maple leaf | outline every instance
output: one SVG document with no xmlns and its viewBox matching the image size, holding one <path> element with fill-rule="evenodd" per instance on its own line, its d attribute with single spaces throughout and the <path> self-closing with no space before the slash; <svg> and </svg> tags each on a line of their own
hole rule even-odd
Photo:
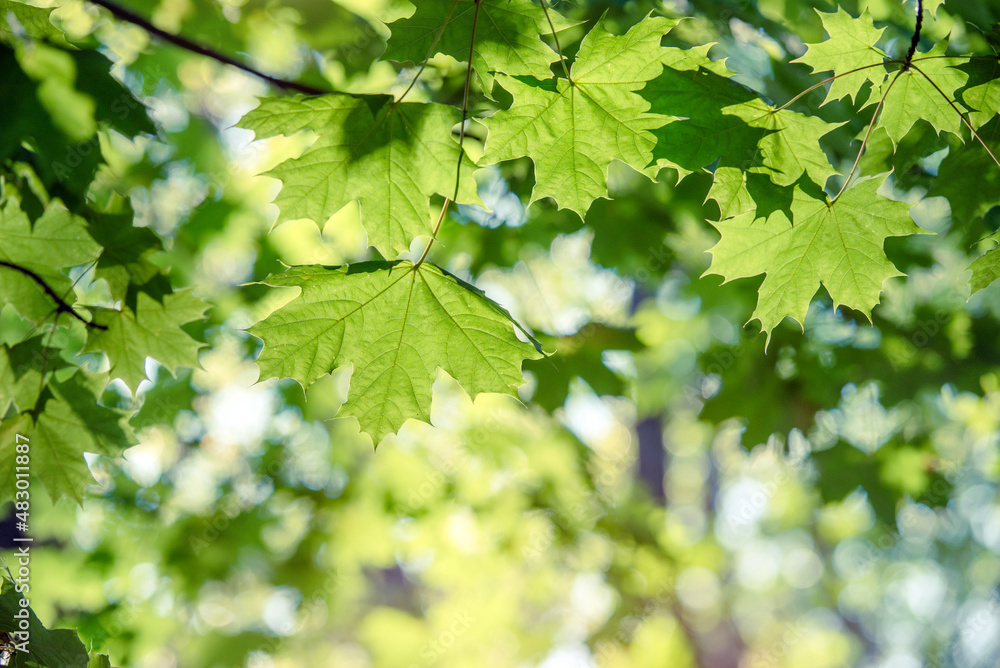
<svg viewBox="0 0 1000 668">
<path fill-rule="evenodd" d="M 832 71 L 837 78 L 832 81 L 823 104 L 849 97 L 853 103 L 865 82 L 871 82 L 873 89 L 877 90 L 885 80 L 886 72 L 885 67 L 879 67 L 889 56 L 875 46 L 880 39 L 885 29 L 876 29 L 866 7 L 859 18 L 853 18 L 839 6 L 835 13 L 818 12 L 829 39 L 819 43 L 808 44 L 806 54 L 791 62 L 810 65 L 814 73 Z M 870 97 L 868 103 L 875 102 Z"/>
<path fill-rule="evenodd" d="M 17 0 L 0 0 L 0 41 L 10 42 L 16 35 L 15 31 L 24 33 L 35 39 L 44 39 L 65 47 L 70 47 L 63 33 L 51 23 L 50 17 L 53 8 L 41 8 L 31 6 Z"/>
<path fill-rule="evenodd" d="M 570 80 L 558 78 L 541 81 L 523 80 L 504 75 L 496 79 L 515 99 L 509 110 L 501 110 L 485 121 L 489 131 L 486 143 L 484 162 L 493 163 L 528 156 L 535 163 L 535 182 L 530 202 L 551 196 L 561 208 L 570 208 L 583 217 L 595 199 L 607 196 L 607 171 L 612 160 L 618 160 L 652 178 L 658 169 L 650 166 L 656 141 L 650 130 L 661 126 L 670 119 L 664 116 L 648 113 L 649 103 L 635 93 L 660 73 L 661 37 L 678 22 L 662 18 L 647 18 L 622 36 L 615 36 L 597 25 L 583 40 L 570 72 Z"/>
<path fill-rule="evenodd" d="M 941 161 L 936 178 L 931 183 L 927 197 L 944 197 L 948 199 L 953 219 L 970 223 L 979 219 L 1000 203 L 1000 170 L 987 152 L 977 143 L 970 143 L 964 145 L 955 143 L 949 148 L 947 156 Z M 987 143 L 994 144 L 1000 137 L 1000 120 L 986 126 L 980 135 Z M 977 192 L 980 196 L 968 196 Z"/>
<path fill-rule="evenodd" d="M 102 351 L 109 357 L 111 377 L 121 378 L 133 392 L 141 381 L 146 379 L 145 360 L 147 356 L 155 359 L 173 373 L 179 367 L 198 367 L 198 350 L 208 344 L 198 342 L 181 329 L 181 325 L 201 319 L 209 305 L 188 291 L 163 295 L 162 304 L 143 292 L 138 293 L 135 311 L 124 305 L 121 310 L 94 308 L 95 321 L 108 329 L 104 330 L 92 329 L 82 353 Z"/>
<path fill-rule="evenodd" d="M 89 223 L 88 230 L 93 239 L 103 247 L 100 257 L 95 267 L 95 277 L 106 279 L 113 297 L 120 299 L 125 297 L 129 284 L 144 285 L 159 273 L 159 267 L 151 261 L 152 256 L 162 250 L 162 242 L 152 230 L 146 227 L 137 227 L 133 225 L 133 216 L 129 214 L 98 214 Z"/>
<path fill-rule="evenodd" d="M 0 210 L 0 260 L 30 271 L 40 278 L 60 297 L 69 296 L 73 286 L 63 270 L 92 262 L 98 257 L 101 248 L 89 235 L 82 218 L 72 215 L 58 200 L 53 200 L 38 219 L 33 223 L 21 209 L 17 198 L 12 195 L 6 198 Z M 9 303 L 24 317 L 37 323 L 55 312 L 57 304 L 38 282 L 22 272 L 8 266 L 0 266 L 0 308 Z"/>
<path fill-rule="evenodd" d="M 720 208 L 719 221 L 756 209 L 756 202 L 750 194 L 746 184 L 746 173 L 739 169 L 731 167 L 719 166 L 714 172 L 712 184 L 706 199 L 714 200 Z"/>
<path fill-rule="evenodd" d="M 775 211 L 765 219 L 755 219 L 755 213 L 749 212 L 713 224 L 721 234 L 721 240 L 711 249 L 712 263 L 706 273 L 722 276 L 726 281 L 767 274 L 759 290 L 758 305 L 752 316 L 760 321 L 769 341 L 771 332 L 786 315 L 802 324 L 812 297 L 822 284 L 831 296 L 834 308 L 844 305 L 870 315 L 871 308 L 878 303 L 884 280 L 901 275 L 885 255 L 883 245 L 886 237 L 923 233 L 908 216 L 909 205 L 882 197 L 876 193 L 882 181 L 866 179 L 859 181 L 834 202 L 812 197 L 799 186 L 795 186 L 791 220 L 783 211 Z"/>
<path fill-rule="evenodd" d="M 948 101 L 958 99 L 957 90 L 966 84 L 969 74 L 949 65 L 950 59 L 942 58 L 946 51 L 948 40 L 942 40 L 928 52 L 915 54 L 910 69 L 889 77 L 883 84 L 879 93 L 886 98 L 878 122 L 886 131 L 894 147 L 906 135 L 917 120 L 926 120 L 938 133 L 951 132 L 960 138 L 963 125 L 960 116 Z"/>
<path fill-rule="evenodd" d="M 969 74 L 968 88 L 962 91 L 961 100 L 969 109 L 973 110 L 968 116 L 971 125 L 977 129 L 997 116 L 997 112 L 1000 107 L 1000 60 L 994 59 L 982 59 L 962 62 L 955 66 Z"/>
<path fill-rule="evenodd" d="M 475 41 L 472 51 L 472 63 L 481 89 L 489 95 L 494 78 L 489 74 L 500 71 L 513 76 L 530 76 L 540 79 L 550 77 L 550 65 L 558 59 L 558 54 L 540 39 L 540 35 L 549 35 L 553 29 L 560 31 L 576 24 L 549 8 L 548 13 L 552 21 L 551 28 L 542 8 L 529 0 L 481 0 L 475 31 Z M 476 7 L 474 0 L 420 0 L 415 3 L 415 12 L 407 18 L 391 23 L 391 35 L 382 58 L 394 61 L 420 63 L 429 55 L 439 53 L 451 56 L 461 62 L 468 60 Z"/>
<path fill-rule="evenodd" d="M 970 284 L 972 295 L 990 285 L 1000 277 L 1000 245 L 990 250 L 983 255 L 972 262 L 968 268 L 972 273 L 970 280 Z M 995 234 L 990 238 L 996 241 L 1000 241 Z"/>
<path fill-rule="evenodd" d="M 702 66 L 691 69 L 683 65 L 679 68 L 674 48 L 670 50 L 661 58 L 664 70 L 642 90 L 642 96 L 649 101 L 653 112 L 668 117 L 670 121 L 654 132 L 656 143 L 654 154 L 658 168 L 671 167 L 678 171 L 680 178 L 705 167 L 724 157 L 726 164 L 734 163 L 746 168 L 756 153 L 756 144 L 767 134 L 763 130 L 749 127 L 744 120 L 736 115 L 724 115 L 721 108 L 757 100 L 756 94 L 743 86 L 731 81 L 723 64 L 708 61 L 706 48 L 701 51 L 704 58 Z"/>
<path fill-rule="evenodd" d="M 63 382 L 49 382 L 43 407 L 38 415 L 22 413 L 0 424 L 0 460 L 4 465 L 0 470 L 0 502 L 12 498 L 15 488 L 15 433 L 30 435 L 32 477 L 43 482 L 53 501 L 65 496 L 82 503 L 87 485 L 95 482 L 83 456 L 84 452 L 114 456 L 120 455 L 123 449 L 134 441 L 131 431 L 123 422 L 124 413 L 97 404 L 98 394 L 107 385 L 107 376 L 79 372 Z"/>
<path fill-rule="evenodd" d="M 26 599 L 16 590 L 13 582 L 4 577 L 0 597 L 0 632 L 11 634 L 25 632 L 31 641 L 23 643 L 24 649 L 16 652 L 10 665 L 19 668 L 26 666 L 51 666 L 80 667 L 87 666 L 88 658 L 86 648 L 74 630 L 66 629 L 45 629 Z M 20 626 L 23 618 L 24 626 Z"/>
<path fill-rule="evenodd" d="M 776 185 L 789 186 L 806 174 L 816 183 L 822 186 L 836 172 L 819 142 L 820 138 L 839 127 L 844 123 L 829 123 L 815 116 L 808 116 L 786 109 L 777 110 L 760 99 L 736 104 L 722 109 L 724 115 L 736 116 L 744 121 L 749 128 L 763 130 L 764 134 L 757 144 L 757 155 L 745 171 L 766 174 Z"/>
<path fill-rule="evenodd" d="M 680 178 L 718 161 L 719 167 L 735 167 L 743 171 L 767 174 L 777 185 L 790 186 L 805 173 L 821 185 L 835 172 L 819 142 L 819 138 L 839 127 L 842 123 L 830 123 L 786 109 L 776 109 L 764 102 L 753 92 L 729 79 L 730 74 L 722 63 L 705 60 L 694 70 L 690 58 L 680 62 L 669 49 L 662 59 L 665 69 L 642 92 L 654 113 L 671 116 L 669 122 L 655 131 L 656 143 L 654 154 L 658 168 L 669 167 L 676 169 Z"/>
<path fill-rule="evenodd" d="M 302 218 L 313 219 L 321 228 L 327 219 L 351 201 L 360 200 L 362 222 L 371 244 L 386 258 L 407 250 L 411 241 L 419 235 L 428 235 L 432 232 L 431 196 L 452 197 L 461 150 L 451 131 L 461 120 L 459 109 L 441 104 L 394 103 L 389 96 L 331 96 L 266 98 L 240 121 L 239 126 L 253 130 L 258 138 L 292 134 L 311 129 L 318 137 L 298 158 L 288 160 L 266 173 L 284 182 L 276 201 L 279 211 L 278 222 Z M 474 163 L 463 155 L 458 203 L 481 204 L 473 177 Z"/>
<path fill-rule="evenodd" d="M 42 336 L 37 336 L 9 347 L 0 345 L 0 420 L 7 412 L 13 402 L 20 413 L 34 408 L 43 388 L 43 374 L 47 371 L 53 371 L 68 366 L 55 349 L 47 349 L 42 346 Z"/>
<path fill-rule="evenodd" d="M 938 11 L 941 5 L 945 4 L 945 0 L 923 0 L 923 10 L 928 13 L 929 13 L 932 19 L 936 19 Z"/>
<path fill-rule="evenodd" d="M 473 397 L 480 392 L 513 393 L 523 382 L 520 360 L 541 357 L 535 346 L 517 339 L 511 316 L 474 287 L 427 263 L 418 266 L 406 261 L 386 262 L 376 261 L 331 268 L 316 266 L 292 267 L 282 274 L 271 275 L 261 283 L 275 287 L 300 287 L 301 295 L 248 330 L 265 343 L 257 363 L 263 377 L 294 378 L 304 387 L 343 364 L 354 364 L 348 398 L 340 414 L 357 418 L 362 429 L 378 444 L 386 434 L 395 432 L 410 416 L 429 422 L 432 385 L 436 369 L 441 368 L 461 384 Z"/>
</svg>

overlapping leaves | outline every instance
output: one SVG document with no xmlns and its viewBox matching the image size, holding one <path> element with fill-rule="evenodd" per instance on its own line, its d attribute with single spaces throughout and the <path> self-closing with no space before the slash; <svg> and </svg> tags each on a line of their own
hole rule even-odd
<svg viewBox="0 0 1000 668">
<path fill-rule="evenodd" d="M 879 180 L 862 180 L 832 200 L 824 189 L 836 173 L 823 139 L 843 124 L 771 104 L 734 81 L 723 63 L 709 59 L 709 47 L 675 48 L 661 45 L 677 21 L 649 16 L 620 36 L 597 24 L 583 38 L 574 58 L 558 64 L 558 56 L 539 36 L 571 25 L 548 7 L 550 27 L 540 6 L 521 1 L 430 0 L 416 3 L 414 14 L 393 24 L 385 58 L 416 63 L 437 52 L 465 60 L 472 43 L 472 65 L 487 96 L 494 79 L 510 96 L 512 102 L 483 121 L 488 130 L 483 165 L 528 157 L 535 165 L 531 202 L 547 197 L 585 217 L 594 199 L 608 197 L 608 168 L 616 160 L 651 178 L 666 167 L 682 176 L 709 168 L 715 173 L 710 198 L 719 203 L 721 240 L 712 250 L 712 272 L 730 279 L 765 274 L 755 315 L 767 334 L 787 315 L 802 322 L 814 293 L 824 286 L 835 302 L 870 314 L 888 277 L 900 275 L 882 250 L 885 238 L 921 232 L 907 214 L 908 206 L 878 194 Z M 342 363 L 354 362 L 355 371 L 344 415 L 355 415 L 376 440 L 398 428 L 408 415 L 427 419 L 432 371 L 438 366 L 457 376 L 470 391 L 511 391 L 520 375 L 512 365 L 487 384 L 467 375 L 439 344 L 466 330 L 460 317 L 473 303 L 466 298 L 443 318 L 431 298 L 453 279 L 428 266 L 367 264 L 333 270 L 296 268 L 267 280 L 268 285 L 301 286 L 303 295 L 251 330 L 266 341 L 259 363 L 264 376 L 293 377 L 305 386 Z M 462 201 L 473 200 L 470 163 L 450 136 L 458 112 L 440 105 L 409 105 L 368 98 L 331 97 L 267 99 L 241 123 L 263 137 L 310 130 L 319 136 L 300 158 L 287 161 L 270 173 L 283 180 L 279 220 L 306 216 L 320 223 L 352 199 L 358 199 L 372 246 L 389 257 L 429 230 L 428 204 L 432 195 L 447 196 L 454 183 L 454 166 L 462 161 Z M 876 28 L 867 10 L 857 19 L 840 9 L 820 16 L 829 39 L 810 45 L 799 61 L 832 76 L 825 102 L 847 99 L 861 109 L 883 99 L 875 122 L 894 146 L 923 118 L 939 132 L 959 133 L 962 121 L 943 97 L 957 97 L 968 78 L 939 44 L 902 71 L 880 46 L 884 29 Z M 965 103 L 980 114 L 996 94 L 988 78 L 965 90 Z M 527 356 L 510 338 L 509 361 Z M 483 364 L 488 356 L 472 344 L 469 355 Z M 490 325 L 511 332 L 506 315 Z"/>
<path fill-rule="evenodd" d="M 568 77 L 531 81 L 504 75 L 498 78 L 500 85 L 513 95 L 514 101 L 509 109 L 498 112 L 486 122 L 489 131 L 484 161 L 491 163 L 529 156 L 535 164 L 536 183 L 530 201 L 551 197 L 562 207 L 569 208 L 584 216 L 594 199 L 607 196 L 607 171 L 612 160 L 618 160 L 651 177 L 658 171 L 650 165 L 656 140 L 650 131 L 665 124 L 667 117 L 649 112 L 649 104 L 636 93 L 661 72 L 662 38 L 677 22 L 663 18 L 647 18 L 622 36 L 614 36 L 598 25 L 585 36 Z"/>
<path fill-rule="evenodd" d="M 0 203 L 0 261 L 4 263 L 0 268 L 0 308 L 9 304 L 24 317 L 37 322 L 43 320 L 55 312 L 58 305 L 52 295 L 63 297 L 70 293 L 72 285 L 65 272 L 69 268 L 93 262 L 98 258 L 101 248 L 88 233 L 84 220 L 72 214 L 59 202 L 52 202 L 37 220 L 31 221 L 14 195 L 10 195 Z"/>
<path fill-rule="evenodd" d="M 889 56 L 876 46 L 885 30 L 876 29 L 868 10 L 864 10 L 859 18 L 853 18 L 840 6 L 834 13 L 819 13 L 825 30 L 829 37 L 824 41 L 807 45 L 806 53 L 795 61 L 810 65 L 814 72 L 831 72 L 834 77 L 829 86 L 824 104 L 847 97 L 854 103 L 868 81 L 876 91 L 885 79 L 886 71 L 881 65 Z"/>
<path fill-rule="evenodd" d="M 351 201 L 360 200 L 362 221 L 371 245 L 388 258 L 406 250 L 414 237 L 432 233 L 431 196 L 452 197 L 455 187 L 455 166 L 460 163 L 461 149 L 450 133 L 461 120 L 459 111 L 452 106 L 437 104 L 399 104 L 384 96 L 361 97 L 332 95 L 318 97 L 268 98 L 242 119 L 240 126 L 254 131 L 258 138 L 291 135 L 308 129 L 318 137 L 299 157 L 283 162 L 267 174 L 284 182 L 276 201 L 280 211 L 278 222 L 308 217 L 322 227 L 328 218 Z M 461 156 L 462 172 L 458 203 L 481 203 L 475 189 L 471 159 Z"/>
<path fill-rule="evenodd" d="M 489 95 L 494 73 L 499 72 L 512 76 L 529 76 L 541 79 L 549 76 L 549 65 L 557 60 L 558 54 L 541 39 L 541 35 L 548 35 L 551 29 L 561 30 L 573 24 L 557 13 L 550 10 L 548 19 L 539 4 L 526 0 L 430 0 L 416 3 L 414 14 L 391 24 L 392 35 L 383 59 L 419 63 L 432 54 L 443 53 L 465 62 L 468 58 L 475 24 L 475 39 L 472 48 L 472 64 L 482 90 Z"/>
</svg>

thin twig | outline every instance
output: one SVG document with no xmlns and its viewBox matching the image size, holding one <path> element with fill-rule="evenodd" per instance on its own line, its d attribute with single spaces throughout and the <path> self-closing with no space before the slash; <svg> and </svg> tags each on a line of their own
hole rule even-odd
<svg viewBox="0 0 1000 668">
<path fill-rule="evenodd" d="M 472 25 L 469 52 L 462 107 L 462 117 L 460 125 L 459 146 L 454 193 L 452 197 L 444 200 L 441 212 L 435 225 L 430 240 L 414 267 L 419 267 L 427 256 L 429 251 L 435 240 L 449 205 L 452 201 L 456 201 L 459 195 L 465 133 L 465 126 L 468 119 L 468 104 L 472 71 L 472 62 L 481 0 L 475 0 L 475 8 Z"/>
<path fill-rule="evenodd" d="M 981 143 L 995 163 L 1000 167 L 1000 161 L 990 148 L 965 117 L 963 113 L 945 93 L 937 85 L 928 75 L 915 65 L 912 65 L 912 69 L 922 75 L 948 103 L 959 116 L 962 121 L 969 129 L 973 137 Z"/>
<path fill-rule="evenodd" d="M 88 327 L 100 330 L 107 330 L 107 326 L 86 320 L 82 317 L 62 298 L 46 283 L 44 279 L 32 270 L 10 262 L 4 261 L 0 261 L 0 266 L 15 270 L 31 279 L 40 286 L 43 290 L 56 304 L 56 313 L 67 313 L 81 322 Z"/>
<path fill-rule="evenodd" d="M 337 94 L 335 91 L 321 89 L 310 85 L 283 79 L 264 73 L 231 57 L 194 42 L 182 36 L 173 34 L 158 28 L 145 18 L 109 0 L 88 0 L 93 4 L 103 7 L 120 20 L 133 24 L 162 39 L 186 50 L 208 57 L 225 64 L 233 66 L 257 77 L 281 89 L 297 91 L 309 95 Z"/>
<path fill-rule="evenodd" d="M 566 60 L 563 54 L 555 27 L 550 15 L 548 8 L 548 4 L 546 0 L 540 0 L 540 4 L 542 8 L 550 28 L 551 34 L 555 44 L 560 63 L 567 79 L 572 84 L 572 79 L 568 68 L 566 64 Z"/>
<path fill-rule="evenodd" d="M 869 125 L 853 165 L 840 190 L 835 197 L 831 200 L 831 204 L 835 203 L 846 190 L 858 166 L 881 109 L 892 87 L 904 72 L 900 70 L 889 84 L 886 90 L 875 109 L 872 119 Z"/>
</svg>

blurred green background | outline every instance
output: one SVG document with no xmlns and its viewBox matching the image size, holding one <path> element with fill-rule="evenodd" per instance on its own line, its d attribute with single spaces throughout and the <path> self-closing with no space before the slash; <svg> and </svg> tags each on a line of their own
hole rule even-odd
<svg viewBox="0 0 1000 668">
<path fill-rule="evenodd" d="M 77 628 L 87 647 L 109 653 L 113 665 L 139 668 L 332 666 L 337 668 L 492 667 L 991 667 L 1000 664 L 1000 347 L 1000 286 L 970 294 L 966 269 L 998 226 L 997 208 L 965 206 L 962 189 L 997 190 L 998 170 L 969 170 L 973 147 L 918 125 L 895 155 L 877 132 L 860 168 L 867 175 L 894 169 L 894 196 L 912 203 L 916 223 L 937 234 L 889 240 L 886 252 L 908 277 L 890 280 L 872 322 L 817 298 L 802 331 L 786 319 L 764 353 L 764 337 L 750 324 L 759 278 L 720 286 L 718 277 L 702 278 L 715 238 L 708 172 L 677 180 L 666 170 L 657 184 L 615 165 L 611 200 L 596 202 L 584 221 L 546 201 L 525 209 L 533 178 L 527 160 L 479 171 L 480 193 L 493 211 L 461 206 L 446 222 L 431 258 L 503 304 L 556 355 L 527 365 L 521 400 L 484 394 L 474 402 L 443 372 L 436 379 L 431 426 L 411 421 L 375 451 L 353 420 L 333 419 L 346 396 L 349 369 L 341 369 L 304 392 L 293 381 L 256 383 L 258 341 L 241 331 L 285 302 L 289 295 L 250 283 L 287 264 L 339 264 L 369 257 L 355 204 L 318 228 L 308 220 L 273 226 L 278 181 L 259 174 L 303 148 L 309 136 L 259 142 L 233 124 L 270 90 L 261 80 L 158 40 L 83 1 L 52 1 L 52 21 L 80 50 L 71 60 L 58 45 L 24 46 L 17 67 L 50 84 L 40 117 L 9 116 L 31 128 L 42 116 L 99 144 L 101 160 L 79 184 L 51 177 L 50 184 L 101 202 L 128 197 L 137 225 L 154 231 L 166 248 L 153 257 L 175 287 L 190 286 L 215 307 L 197 333 L 210 343 L 198 369 L 172 376 L 150 359 L 137 398 L 112 383 L 103 402 L 134 411 L 138 443 L 119 458 L 87 456 L 97 482 L 82 505 L 33 496 L 33 608 L 48 627 Z M 416 68 L 378 61 L 392 23 L 413 8 L 386 0 L 132 0 L 125 4 L 157 24 L 274 75 L 338 90 L 400 94 Z M 835 3 L 795 0 L 723 2 L 554 2 L 554 8 L 583 23 L 564 40 L 569 51 L 600 15 L 619 33 L 653 10 L 688 18 L 671 38 L 676 45 L 717 42 L 710 53 L 768 99 L 783 102 L 819 79 L 791 60 L 824 35 L 815 9 L 834 11 Z M 924 44 L 947 38 L 956 53 L 992 53 L 1000 4 L 948 0 L 924 27 Z M 108 127 L 88 86 L 109 71 L 148 109 L 152 129 Z M 904 51 L 913 31 L 914 1 L 840 2 L 853 15 L 870 11 L 889 50 Z M 846 174 L 853 159 L 851 141 L 869 121 L 841 103 L 819 108 L 822 90 L 795 107 L 848 123 L 828 138 L 830 159 Z M 461 103 L 464 66 L 438 56 L 410 94 L 416 99 Z M 89 304 L 108 299 L 103 282 L 84 275 L 76 291 Z M 476 156 L 483 127 L 472 124 L 468 148 Z M 497 106 L 474 93 L 474 114 Z"/>
</svg>

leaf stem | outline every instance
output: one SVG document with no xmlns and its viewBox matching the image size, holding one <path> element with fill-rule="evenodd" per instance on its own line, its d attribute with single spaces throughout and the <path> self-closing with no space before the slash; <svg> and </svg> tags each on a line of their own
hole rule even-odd
<svg viewBox="0 0 1000 668">
<path fill-rule="evenodd" d="M 906 61 L 898 59 L 890 59 L 882 62 L 866 65 L 852 69 L 848 71 L 836 74 L 813 85 L 799 93 L 783 104 L 773 110 L 774 112 L 781 111 L 805 95 L 819 87 L 840 78 L 857 72 L 876 67 L 896 64 L 903 65 Z M 911 58 L 910 63 L 912 64 L 932 59 L 945 58 L 986 59 L 997 60 L 997 56 L 973 55 L 936 55 L 934 56 L 928 56 Z"/>
<path fill-rule="evenodd" d="M 281 89 L 295 91 L 309 95 L 339 94 L 335 91 L 322 89 L 306 84 L 279 78 L 262 72 L 229 56 L 192 41 L 182 36 L 173 34 L 160 29 L 143 17 L 109 0 L 88 0 L 93 4 L 101 7 L 107 10 L 118 19 L 142 28 L 151 34 L 188 51 L 208 57 L 224 64 L 230 65 L 255 76 Z"/>
<path fill-rule="evenodd" d="M 457 161 L 454 193 L 452 197 L 445 199 L 437 221 L 432 232 L 432 236 L 420 257 L 414 266 L 418 267 L 422 264 L 435 240 L 450 203 L 458 198 L 460 187 L 464 140 L 466 132 L 465 126 L 468 119 L 468 105 L 471 81 L 473 57 L 479 14 L 481 6 L 481 0 L 475 0 L 475 7 L 471 32 L 467 68 L 465 80 L 460 128 L 458 157 Z"/>
<path fill-rule="evenodd" d="M 451 201 L 449 198 L 445 198 L 441 210 L 434 227 L 431 238 L 420 257 L 414 266 L 418 267 L 423 263 L 436 237 Z"/>
<path fill-rule="evenodd" d="M 819 87 L 833 81 L 838 78 L 871 68 L 883 66 L 895 63 L 900 61 L 888 60 L 882 62 L 863 66 L 844 72 L 836 74 L 813 85 L 796 95 L 785 103 L 773 110 L 773 113 L 784 109 L 805 95 Z"/>
<path fill-rule="evenodd" d="M 572 80 L 569 69 L 566 64 L 566 60 L 563 54 L 557 33 L 550 15 L 547 0 L 540 0 L 540 4 L 550 28 L 552 38 L 555 44 L 560 63 L 564 72 L 566 78 L 572 85 Z"/>
<path fill-rule="evenodd" d="M 16 271 L 28 277 L 41 287 L 46 294 L 56 303 L 56 313 L 67 313 L 81 322 L 86 326 L 94 329 L 103 330 L 107 330 L 107 326 L 86 320 L 75 311 L 69 303 L 68 303 L 55 292 L 42 277 L 32 270 L 14 263 L 0 260 L 0 267 L 6 267 Z"/>
<path fill-rule="evenodd" d="M 857 168 L 871 134 L 874 128 L 881 109 L 891 89 L 903 74 L 904 70 L 900 70 L 892 80 L 875 108 L 872 119 L 869 125 L 860 147 L 856 158 L 849 173 L 845 179 L 840 190 L 837 194 L 831 201 L 831 205 L 836 202 L 839 198 L 846 190 Z"/>
</svg>

